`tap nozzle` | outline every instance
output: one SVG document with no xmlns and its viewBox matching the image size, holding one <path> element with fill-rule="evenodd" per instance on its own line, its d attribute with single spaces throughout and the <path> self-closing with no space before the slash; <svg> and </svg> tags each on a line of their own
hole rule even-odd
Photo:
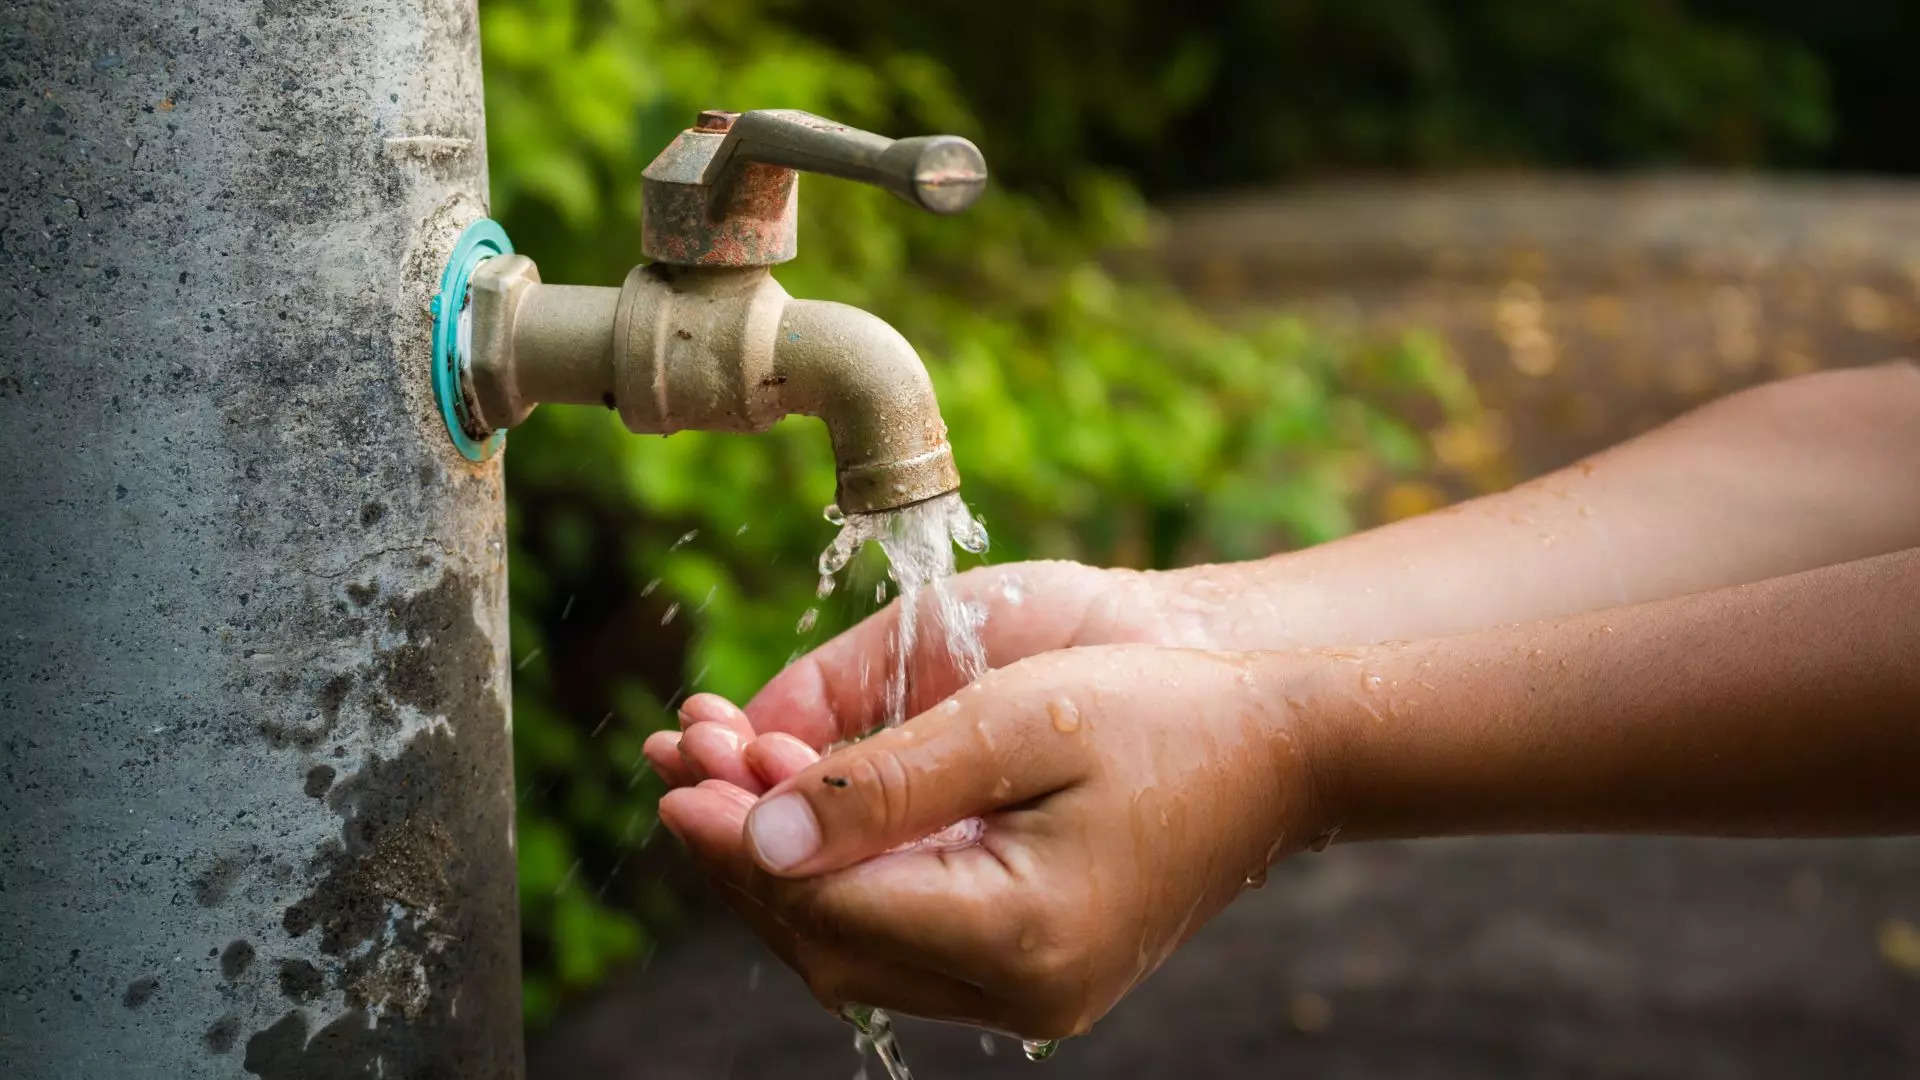
<svg viewBox="0 0 1920 1080">
<path fill-rule="evenodd" d="M 816 416 L 826 424 L 836 457 L 837 505 L 850 514 L 907 506 L 958 489 L 959 479 L 930 378 L 912 347 L 887 322 L 850 305 L 792 299 L 764 268 L 702 269 L 655 265 L 634 268 L 621 289 L 543 285 L 531 260 L 513 254 L 486 261 L 472 277 L 471 347 L 463 375 L 468 414 L 485 429 L 517 425 L 538 402 L 599 403 L 617 409 L 626 427 L 640 434 L 685 430 L 759 432 L 790 413 Z"/>
</svg>

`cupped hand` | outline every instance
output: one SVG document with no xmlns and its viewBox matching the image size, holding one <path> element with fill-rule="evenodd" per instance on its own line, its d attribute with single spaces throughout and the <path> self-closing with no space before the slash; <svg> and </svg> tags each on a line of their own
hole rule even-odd
<svg viewBox="0 0 1920 1080">
<path fill-rule="evenodd" d="M 710 694 L 693 695 L 680 710 L 680 731 L 655 732 L 645 743 L 645 754 L 656 772 L 673 787 L 719 778 L 757 795 L 771 783 L 750 757 L 791 759 L 797 750 L 790 740 L 764 740 L 760 736 L 781 732 L 816 750 L 870 731 L 886 721 L 887 681 L 893 668 L 892 649 L 901 608 L 899 599 L 779 672 L 742 710 Z M 954 599 L 986 611 L 981 633 L 988 668 L 999 668 L 1033 655 L 1074 646 L 1123 643 L 1206 645 L 1207 627 L 1200 612 L 1182 600 L 1176 575 L 1096 568 L 1059 560 L 978 568 L 951 578 L 944 585 Z M 913 715 L 950 695 L 967 682 L 940 633 L 928 631 L 936 623 L 930 589 L 919 596 L 919 631 L 909 669 L 906 715 Z"/>
<path fill-rule="evenodd" d="M 1280 854 L 1306 845 L 1321 830 L 1308 770 L 1304 723 L 1289 705 L 1284 664 L 1271 658 L 1141 646 L 1103 646 L 1046 653 L 994 671 L 905 724 L 802 765 L 804 747 L 753 767 L 771 789 L 759 799 L 730 780 L 715 778 L 668 793 L 660 813 L 745 915 L 830 1010 L 855 1001 L 1044 1039 L 1081 1033 Z M 901 847 L 967 818 L 980 820 L 976 842 L 959 849 Z"/>
</svg>

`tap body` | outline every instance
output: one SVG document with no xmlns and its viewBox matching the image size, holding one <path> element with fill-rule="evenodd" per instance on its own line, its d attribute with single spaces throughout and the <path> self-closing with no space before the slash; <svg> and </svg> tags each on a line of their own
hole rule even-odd
<svg viewBox="0 0 1920 1080">
<path fill-rule="evenodd" d="M 643 171 L 642 251 L 654 261 L 633 269 L 619 288 L 544 284 L 532 259 L 503 253 L 480 262 L 471 272 L 458 365 L 458 424 L 476 439 L 522 422 L 537 403 L 605 404 L 634 432 L 662 434 L 691 429 L 758 433 L 790 413 L 820 417 L 828 427 L 837 463 L 837 503 L 848 514 L 902 507 L 953 491 L 960 483 L 930 380 L 913 348 L 889 324 L 855 307 L 790 298 L 767 268 L 796 254 L 797 171 L 805 169 L 873 184 L 926 211 L 951 215 L 973 202 L 986 183 L 985 162 L 971 142 L 948 134 L 892 140 L 802 112 L 760 109 L 742 114 L 708 110 L 672 141 Z"/>
<path fill-rule="evenodd" d="M 916 503 L 956 489 L 960 482 L 931 382 L 914 349 L 886 321 L 849 305 L 791 298 L 765 267 L 700 267 L 655 263 L 634 268 L 620 288 L 543 284 L 531 259 L 504 254 L 479 265 L 471 280 L 471 340 L 461 381 L 468 416 L 480 431 L 515 426 L 539 403 L 601 404 L 615 409 L 633 432 L 665 434 L 686 429 L 759 433 L 790 413 L 819 417 L 828 429 L 836 459 L 838 504 L 847 513 L 872 512 Z"/>
</svg>

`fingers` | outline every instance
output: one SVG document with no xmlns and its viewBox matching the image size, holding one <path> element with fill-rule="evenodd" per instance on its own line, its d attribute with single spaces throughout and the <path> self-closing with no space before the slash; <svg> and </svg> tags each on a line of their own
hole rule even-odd
<svg viewBox="0 0 1920 1080">
<path fill-rule="evenodd" d="M 818 760 L 820 755 L 800 739 L 781 731 L 760 736 L 747 746 L 744 755 L 747 764 L 763 782 L 757 790 L 762 792 L 787 780 Z"/>
<path fill-rule="evenodd" d="M 713 874 L 737 881 L 744 881 L 750 870 L 740 842 L 745 818 L 754 800 L 752 795 L 722 781 L 706 780 L 696 786 L 676 788 L 662 797 L 658 808 L 661 822 L 685 843 L 694 856 Z"/>
<path fill-rule="evenodd" d="M 767 879 L 766 897 L 785 923 L 797 931 L 860 955 L 909 959 L 918 968 L 978 983 L 986 970 L 1003 958 L 1018 955 L 1025 898 L 1020 894 L 1023 882 L 989 847 L 977 846 L 953 852 L 911 852 L 888 854 L 830 874 L 798 880 Z"/>
<path fill-rule="evenodd" d="M 880 725 L 885 719 L 885 685 L 893 664 L 890 654 L 901 602 L 897 600 L 780 671 L 749 701 L 746 711 L 757 731 L 789 733 L 813 748 L 823 748 L 835 742 L 854 737 Z"/>
<path fill-rule="evenodd" d="M 671 787 L 687 786 L 711 777 L 726 780 L 756 795 L 768 786 L 740 760 L 743 749 L 756 736 L 745 713 L 731 702 L 717 695 L 705 693 L 688 698 L 678 713 L 682 731 L 656 731 L 643 743 L 643 753 L 657 774 Z M 689 742 L 685 737 L 701 726 L 709 729 Z M 731 740 L 721 732 L 731 732 L 735 737 Z"/>
<path fill-rule="evenodd" d="M 682 737 L 682 731 L 656 731 L 648 736 L 643 745 L 643 753 L 652 768 L 670 787 L 679 788 L 696 782 L 698 778 L 692 775 L 680 756 L 679 747 Z"/>
<path fill-rule="evenodd" d="M 682 705 L 679 711 L 679 719 L 682 729 L 688 729 L 699 723 L 709 722 L 730 728 L 746 739 L 751 739 L 756 733 L 745 712 L 726 698 L 710 693 L 701 693 L 690 696 Z"/>
<path fill-rule="evenodd" d="M 901 727 L 886 730 L 809 766 L 768 793 L 749 813 L 747 835 L 755 860 L 768 872 L 787 877 L 807 876 L 847 866 L 928 834 L 961 819 L 1054 792 L 1082 778 L 1087 757 L 1085 740 L 1066 733 L 1079 730 L 1078 707 L 1066 699 L 1049 697 L 1042 677 L 1020 665 L 998 673 Z M 1072 725 L 1051 714 L 1072 710 Z"/>
<path fill-rule="evenodd" d="M 899 599 L 781 671 L 748 704 L 746 710 L 758 732 L 785 731 L 818 748 L 871 731 L 886 722 L 887 684 L 896 662 L 893 652 L 902 603 Z M 1048 562 L 975 569 L 948 580 L 944 587 L 952 600 L 986 609 L 983 640 L 988 667 L 1000 667 L 1030 655 L 1074 644 L 1088 608 L 1108 583 L 1107 572 L 1071 563 Z M 910 716 L 951 695 L 967 681 L 944 644 L 945 634 L 922 632 L 909 666 L 907 711 Z M 917 598 L 918 626 L 932 626 L 937 599 L 930 588 L 921 590 Z"/>
<path fill-rule="evenodd" d="M 743 755 L 750 737 L 744 737 L 734 728 L 718 722 L 697 722 L 684 732 L 678 744 L 678 751 L 689 772 L 698 778 L 724 781 L 756 796 L 766 790 L 766 785 L 749 766 Z"/>
</svg>

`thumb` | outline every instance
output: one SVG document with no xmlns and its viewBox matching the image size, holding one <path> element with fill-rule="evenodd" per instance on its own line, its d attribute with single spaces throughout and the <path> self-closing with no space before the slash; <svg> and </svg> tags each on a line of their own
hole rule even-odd
<svg viewBox="0 0 1920 1080">
<path fill-rule="evenodd" d="M 899 727 L 889 729 L 822 759 L 767 793 L 748 814 L 744 830 L 755 861 L 768 872 L 785 877 L 804 877 L 839 869 L 933 833 L 960 820 L 1052 793 L 1077 782 L 1085 773 L 1086 737 L 1068 738 L 1049 720 L 1050 711 L 1076 708 L 1072 702 L 1037 691 L 1023 664 L 990 674 L 966 690 Z"/>
</svg>

